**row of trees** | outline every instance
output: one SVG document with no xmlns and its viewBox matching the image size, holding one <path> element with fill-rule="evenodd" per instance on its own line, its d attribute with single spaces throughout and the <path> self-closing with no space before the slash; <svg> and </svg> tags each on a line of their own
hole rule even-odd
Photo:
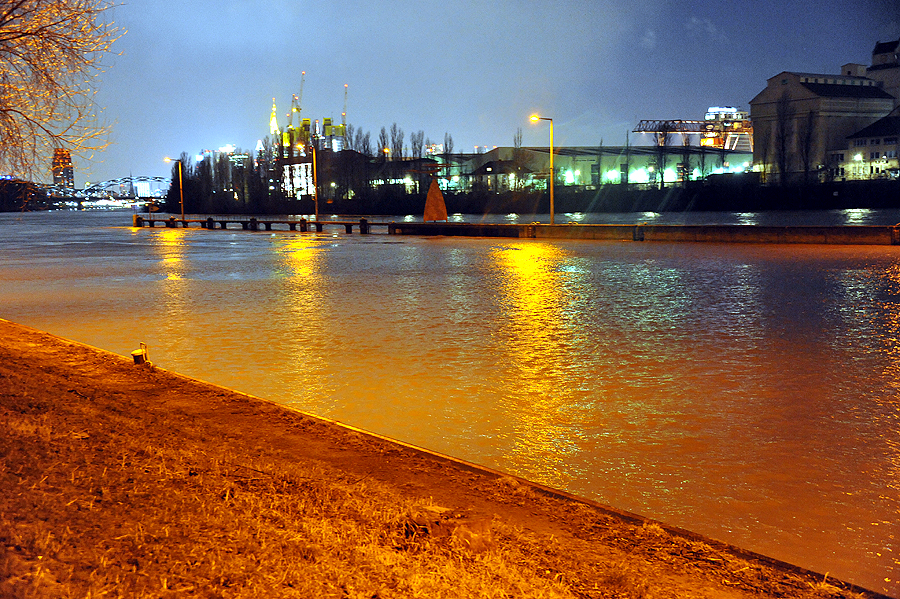
<svg viewBox="0 0 900 599">
<path fill-rule="evenodd" d="M 415 159 L 424 157 L 428 148 L 436 144 L 421 130 L 411 133 L 409 140 L 409 147 L 405 146 L 405 132 L 394 122 L 389 130 L 382 126 L 374 146 L 371 134 L 367 131 L 348 124 L 344 145 L 345 149 L 355 151 L 367 157 L 383 156 L 395 159 L 401 159 L 406 157 Z M 442 154 L 452 155 L 454 147 L 452 135 L 445 133 Z"/>
<path fill-rule="evenodd" d="M 705 177 L 712 162 L 717 161 L 719 167 L 725 167 L 727 151 L 724 146 L 711 149 L 702 145 L 698 148 L 690 145 L 690 133 L 684 133 L 677 131 L 670 123 L 662 123 L 656 134 L 656 144 L 654 148 L 654 173 L 655 177 L 652 181 L 661 189 L 665 188 L 665 173 L 669 166 L 670 157 L 674 156 L 680 160 L 677 164 L 677 180 L 683 184 L 691 180 L 694 167 L 698 168 L 701 174 L 701 178 Z M 673 145 L 677 133 L 681 137 L 681 146 Z"/>
<path fill-rule="evenodd" d="M 196 163 L 186 152 L 180 155 L 181 173 L 177 162 L 173 164 L 171 183 L 165 204 L 166 212 L 180 213 L 182 199 L 185 213 L 310 213 L 313 207 L 311 190 L 294 188 L 296 172 L 311 172 L 311 146 L 299 153 L 295 148 L 285 148 L 278 134 L 264 140 L 262 149 L 254 154 L 237 148 L 232 154 L 212 153 Z M 316 171 L 320 204 L 345 203 L 352 200 L 360 207 L 389 202 L 391 198 L 401 201 L 410 193 L 407 184 L 397 182 L 412 179 L 413 194 L 427 190 L 427 180 L 435 170 L 437 161 L 426 157 L 426 150 L 432 143 L 422 131 L 413 132 L 407 149 L 403 130 L 395 123 L 389 129 L 382 127 L 377 140 L 381 150 L 374 149 L 370 132 L 348 125 L 343 150 L 335 152 L 322 139 L 316 140 Z M 441 157 L 446 163 L 453 159 L 453 137 L 446 132 Z"/>
<path fill-rule="evenodd" d="M 808 185 L 818 174 L 814 159 L 814 143 L 817 126 L 815 113 L 811 110 L 802 116 L 796 114 L 789 96 L 785 92 L 778 100 L 775 107 L 775 117 L 772 123 L 761 123 L 755 133 L 757 146 L 760 150 L 760 161 L 763 171 L 763 177 L 767 178 L 770 160 L 775 169 L 778 182 L 782 184 L 789 184 L 791 174 L 800 171 L 803 185 Z M 826 180 L 832 179 L 835 165 L 829 165 L 825 170 Z"/>
</svg>

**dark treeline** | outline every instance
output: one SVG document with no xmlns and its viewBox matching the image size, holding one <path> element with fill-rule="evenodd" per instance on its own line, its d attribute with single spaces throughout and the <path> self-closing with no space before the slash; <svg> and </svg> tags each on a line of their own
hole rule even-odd
<svg viewBox="0 0 900 599">
<path fill-rule="evenodd" d="M 55 203 L 47 196 L 46 192 L 34 183 L 13 179 L 0 179 L 0 212 L 30 211 L 45 210 L 57 207 Z"/>
<path fill-rule="evenodd" d="M 556 186 L 555 213 L 584 212 L 819 210 L 857 208 L 900 208 L 900 181 L 888 180 L 818 183 L 806 185 L 761 185 L 757 174 L 719 175 L 700 181 L 676 183 L 662 189 L 648 189 L 634 185 L 610 184 L 595 188 Z M 383 128 L 374 144 L 369 133 L 348 126 L 344 151 L 316 151 L 319 214 L 370 215 L 422 214 L 431 178 L 450 176 L 445 167 L 462 158 L 452 153 L 452 137 L 445 135 L 444 154 L 426 155 L 425 150 L 430 144 L 422 132 L 413 133 L 411 155 L 405 155 L 403 130 L 395 125 L 388 129 Z M 265 141 L 262 149 L 254 155 L 239 150 L 231 154 L 213 154 L 196 163 L 185 154 L 181 155 L 184 209 L 187 214 L 315 214 L 316 208 L 311 192 L 305 195 L 292 187 L 297 179 L 283 176 L 293 168 L 309 168 L 310 157 L 291 156 L 276 137 Z M 443 192 L 448 213 L 476 214 L 509 213 L 533 214 L 550 212 L 548 193 L 527 188 L 501 193 L 490 191 L 473 179 L 464 193 Z M 177 163 L 172 170 L 172 181 L 164 210 L 175 215 L 182 210 Z"/>
<path fill-rule="evenodd" d="M 449 164 L 454 158 L 452 135 L 444 134 L 443 154 L 425 157 L 432 143 L 422 131 L 411 133 L 407 147 L 404 131 L 395 124 L 389 129 L 382 127 L 378 138 L 373 141 L 371 134 L 348 124 L 342 151 L 327 150 L 328 138 L 317 140 L 316 164 L 318 204 L 321 212 L 370 214 L 403 212 L 402 207 L 416 205 L 420 195 L 422 204 L 433 174 L 440 175 L 439 163 Z M 264 140 L 262 150 L 252 153 L 237 149 L 233 154 L 217 153 L 207 155 L 197 163 L 184 152 L 179 159 L 183 167 L 179 174 L 177 162 L 173 164 L 171 184 L 165 202 L 165 211 L 179 214 L 183 198 L 185 214 L 311 214 L 316 210 L 311 191 L 293 188 L 301 180 L 292 176 L 293 169 L 311 168 L 312 156 L 310 145 L 302 154 L 291 144 L 282 144 L 280 135 Z"/>
</svg>

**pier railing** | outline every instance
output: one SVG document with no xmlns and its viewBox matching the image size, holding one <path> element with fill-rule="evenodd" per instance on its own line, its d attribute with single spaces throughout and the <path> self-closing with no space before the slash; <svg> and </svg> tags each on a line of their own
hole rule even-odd
<svg viewBox="0 0 900 599">
<path fill-rule="evenodd" d="M 371 222 L 365 217 L 355 220 L 259 219 L 255 217 L 248 218 L 228 217 L 208 217 L 204 219 L 179 218 L 175 216 L 162 219 L 135 214 L 133 218 L 133 227 L 154 227 L 158 225 L 168 228 L 188 228 L 192 225 L 196 225 L 200 228 L 213 229 L 227 229 L 231 226 L 240 226 L 242 230 L 258 231 L 260 230 L 271 231 L 275 225 L 282 225 L 287 226 L 288 230 L 306 232 L 311 228 L 318 232 L 323 232 L 325 226 L 344 226 L 346 233 L 352 233 L 354 226 L 362 234 L 368 234 L 371 228 L 375 226 L 387 226 L 389 223 Z"/>
</svg>

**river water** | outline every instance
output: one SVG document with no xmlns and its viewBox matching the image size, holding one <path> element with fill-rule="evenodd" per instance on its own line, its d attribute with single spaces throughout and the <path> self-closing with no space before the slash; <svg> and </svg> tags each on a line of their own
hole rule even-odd
<svg viewBox="0 0 900 599">
<path fill-rule="evenodd" d="M 0 317 L 125 355 L 145 341 L 154 364 L 514 474 L 679 526 L 891 595 L 900 593 L 900 247 L 689 244 L 443 238 L 345 234 L 342 228 L 310 233 L 131 228 L 129 212 L 76 213 L 0 214 Z M 787 224 L 895 224 L 900 213 L 843 211 L 805 214 L 564 215 L 556 222 L 701 222 Z"/>
</svg>

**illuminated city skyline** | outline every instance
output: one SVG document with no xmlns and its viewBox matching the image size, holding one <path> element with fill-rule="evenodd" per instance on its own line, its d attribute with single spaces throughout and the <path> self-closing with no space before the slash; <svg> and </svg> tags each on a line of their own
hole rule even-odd
<svg viewBox="0 0 900 599">
<path fill-rule="evenodd" d="M 306 72 L 302 101 L 302 117 L 340 122 L 348 84 L 347 122 L 376 136 L 381 128 L 396 123 L 408 134 L 422 129 L 432 142 L 441 143 L 446 132 L 452 134 L 456 152 L 472 152 L 475 146 L 511 146 L 518 127 L 522 129 L 524 146 L 546 145 L 546 132 L 529 126 L 527 116 L 535 112 L 553 116 L 558 145 L 622 145 L 626 133 L 642 119 L 701 118 L 708 106 L 727 105 L 744 109 L 770 76 L 785 70 L 833 73 L 846 62 L 867 63 L 875 42 L 900 36 L 900 9 L 891 1 L 871 0 L 857 4 L 850 19 L 843 4 L 829 0 L 823 4 L 762 2 L 742 5 L 695 1 L 673 5 L 656 0 L 627 3 L 563 1 L 547 5 L 506 0 L 486 6 L 469 1 L 449 4 L 399 1 L 390 12 L 371 6 L 342 6 L 331 3 L 255 2 L 161 2 L 119 5 L 112 16 L 128 32 L 119 42 L 98 90 L 98 102 L 113 130 L 110 147 L 89 161 L 75 157 L 76 185 L 136 173 L 167 176 L 169 169 L 161 157 L 232 144 L 249 151 L 268 133 L 272 98 L 276 98 L 279 122 L 283 122 L 301 85 L 301 70 Z"/>
</svg>

